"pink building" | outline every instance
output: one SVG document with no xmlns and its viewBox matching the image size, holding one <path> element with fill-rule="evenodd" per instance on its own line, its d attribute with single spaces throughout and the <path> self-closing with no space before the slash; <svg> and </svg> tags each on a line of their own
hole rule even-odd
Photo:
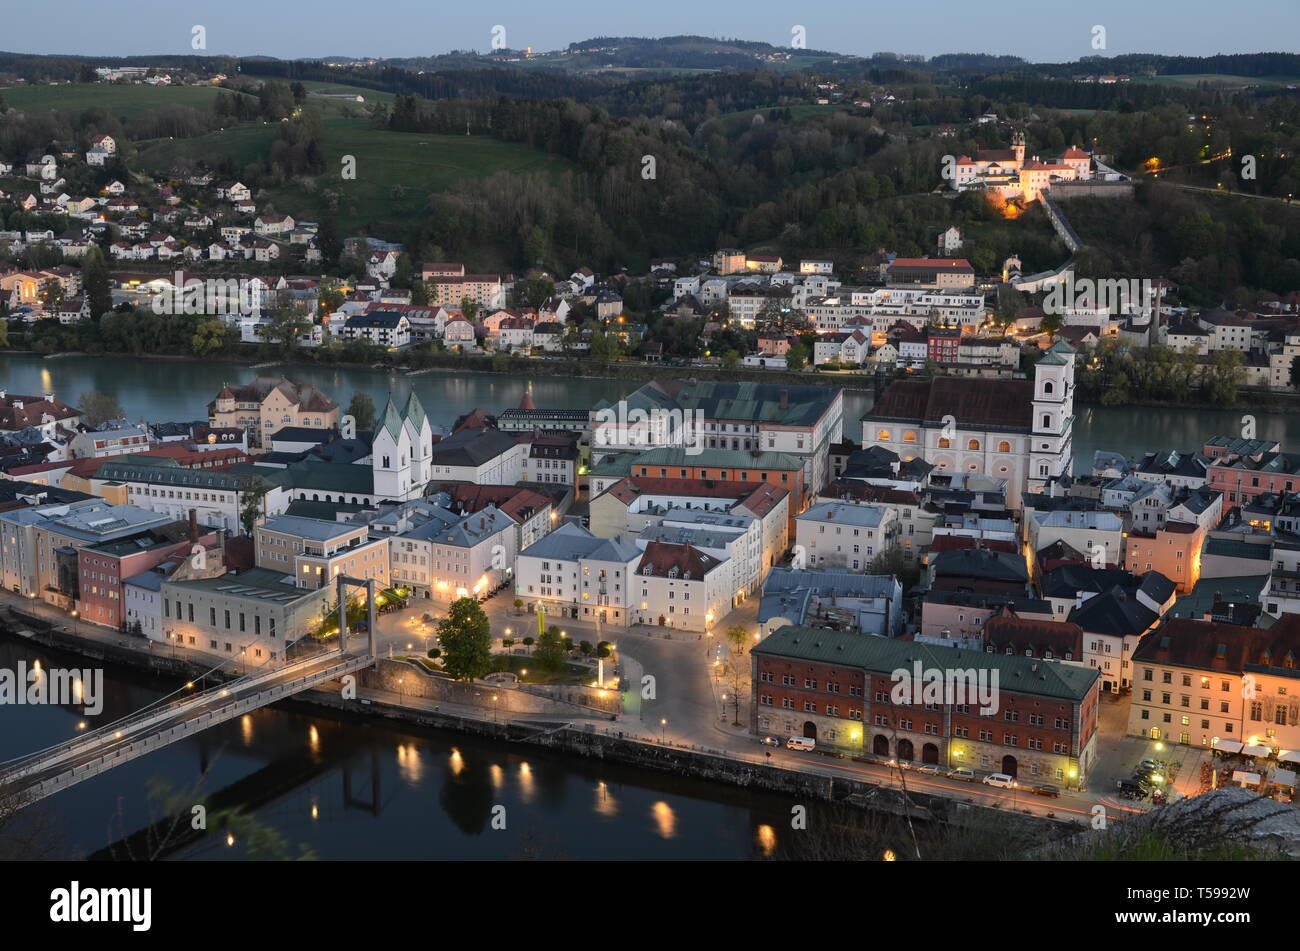
<svg viewBox="0 0 1300 951">
<path fill-rule="evenodd" d="M 184 558 L 195 543 L 210 547 L 217 545 L 217 534 L 212 532 L 200 535 L 192 518 L 190 522 L 179 520 L 136 536 L 78 550 L 76 610 L 81 618 L 89 622 L 120 629 L 124 620 L 122 581 L 150 570 L 173 557 Z"/>
</svg>

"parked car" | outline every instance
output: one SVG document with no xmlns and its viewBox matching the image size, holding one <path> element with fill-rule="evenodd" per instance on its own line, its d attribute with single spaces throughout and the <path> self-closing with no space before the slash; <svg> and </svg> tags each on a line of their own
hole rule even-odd
<svg viewBox="0 0 1300 951">
<path fill-rule="evenodd" d="M 800 736 L 792 736 L 787 739 L 786 744 L 787 748 L 794 750 L 805 751 L 810 751 L 814 749 L 816 744 L 814 739 Z"/>
<path fill-rule="evenodd" d="M 1050 784 L 1041 784 L 1030 787 L 1030 792 L 1037 795 L 1053 798 L 1059 798 L 1061 792 L 1059 788 Z"/>
<path fill-rule="evenodd" d="M 975 774 L 970 768 L 962 767 L 952 769 L 947 773 L 948 777 L 953 779 L 971 782 L 975 781 Z"/>
<path fill-rule="evenodd" d="M 1144 799 L 1147 794 L 1147 790 L 1144 785 L 1133 780 L 1122 779 L 1117 782 L 1118 793 L 1122 798 L 1135 799 Z"/>
<path fill-rule="evenodd" d="M 779 746 L 780 742 L 778 738 L 774 736 L 763 736 L 760 740 L 761 745 L 770 746 Z"/>
<path fill-rule="evenodd" d="M 915 767 L 917 772 L 929 775 L 940 775 L 941 772 L 938 766 L 930 764 L 922 764 Z"/>
<path fill-rule="evenodd" d="M 987 785 L 1003 788 L 1010 788 L 1016 785 L 1015 779 L 1010 775 L 1003 773 L 993 773 L 983 778 L 982 782 Z"/>
</svg>

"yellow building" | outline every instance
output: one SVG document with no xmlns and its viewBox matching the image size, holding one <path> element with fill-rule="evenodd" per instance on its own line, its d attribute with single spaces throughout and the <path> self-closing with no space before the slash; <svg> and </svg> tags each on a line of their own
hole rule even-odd
<svg viewBox="0 0 1300 951">
<path fill-rule="evenodd" d="M 284 427 L 337 428 L 339 424 L 339 405 L 315 387 L 296 384 L 286 378 L 257 377 L 248 384 L 224 387 L 209 405 L 209 424 L 213 427 L 239 427 L 248 433 L 250 447 L 269 445 L 271 436 Z"/>
</svg>

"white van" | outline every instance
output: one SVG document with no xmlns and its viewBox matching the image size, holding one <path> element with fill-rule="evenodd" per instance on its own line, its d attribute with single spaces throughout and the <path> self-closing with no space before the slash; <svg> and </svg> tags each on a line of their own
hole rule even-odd
<svg viewBox="0 0 1300 951">
<path fill-rule="evenodd" d="M 811 738 L 799 736 L 792 736 L 787 739 L 786 744 L 787 748 L 794 750 L 805 751 L 810 751 L 814 749 L 816 744 L 815 740 Z"/>
<path fill-rule="evenodd" d="M 1012 776 L 1004 773 L 993 773 L 983 778 L 983 783 L 992 786 L 1007 788 L 1012 787 L 1016 785 L 1015 780 Z"/>
</svg>

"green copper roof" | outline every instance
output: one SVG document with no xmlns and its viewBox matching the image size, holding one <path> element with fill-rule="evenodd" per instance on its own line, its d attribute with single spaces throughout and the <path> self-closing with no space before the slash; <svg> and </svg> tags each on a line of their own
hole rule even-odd
<svg viewBox="0 0 1300 951">
<path fill-rule="evenodd" d="M 389 433 L 395 441 L 400 441 L 402 426 L 402 419 L 390 396 L 386 403 L 381 423 L 381 427 Z"/>
<path fill-rule="evenodd" d="M 877 674 L 887 674 L 899 669 L 911 671 L 918 660 L 923 668 L 944 671 L 958 669 L 997 670 L 999 689 L 1074 701 L 1083 700 L 1100 674 L 1099 670 L 1017 655 L 998 654 L 825 629 L 785 625 L 751 648 L 751 654 L 859 668 Z"/>
<path fill-rule="evenodd" d="M 404 412 L 404 416 L 411 421 L 417 431 L 422 430 L 426 419 L 426 414 L 413 388 L 410 394 Z"/>
</svg>

